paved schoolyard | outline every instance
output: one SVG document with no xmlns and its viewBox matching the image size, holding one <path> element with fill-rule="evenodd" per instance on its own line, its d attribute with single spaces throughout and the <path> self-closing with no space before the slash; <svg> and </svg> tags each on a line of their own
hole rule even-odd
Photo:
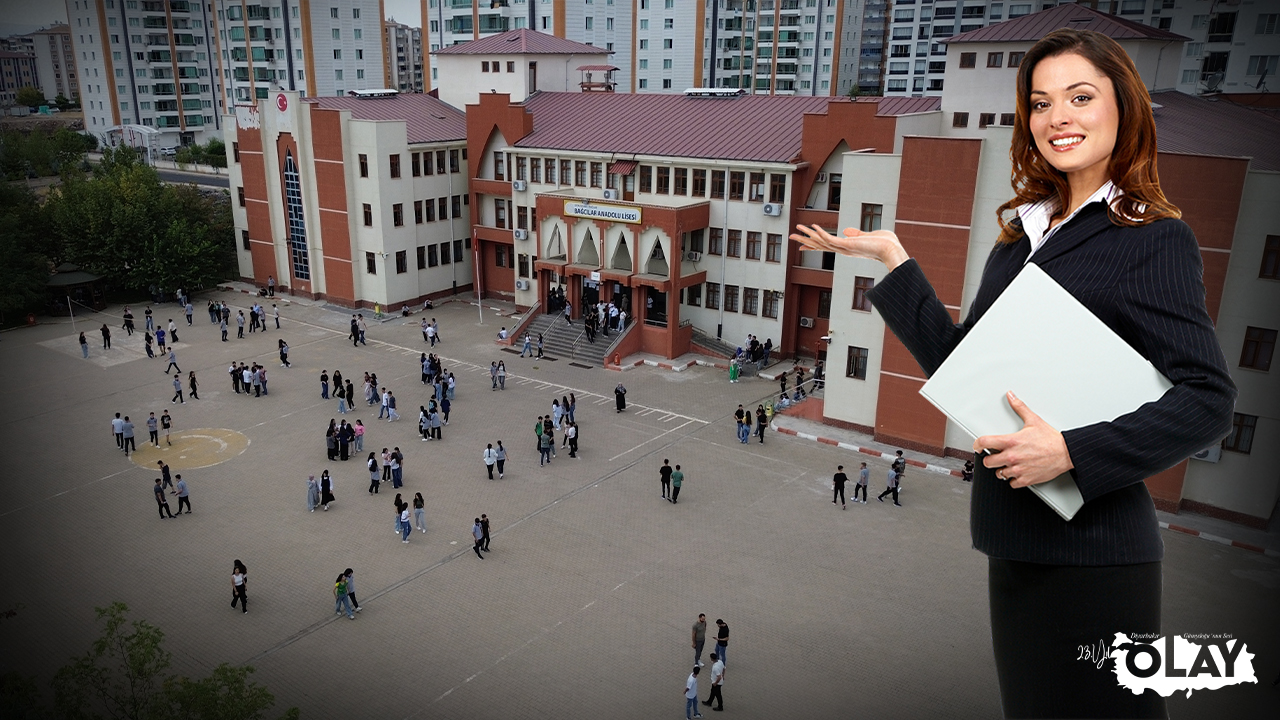
<svg viewBox="0 0 1280 720">
<path fill-rule="evenodd" d="M 998 716 L 1000 709 L 989 642 L 984 559 L 968 545 L 968 487 L 956 479 L 915 470 L 907 475 L 902 509 L 876 502 L 888 464 L 872 460 L 872 502 L 841 511 L 830 503 L 829 477 L 839 462 L 852 471 L 866 457 L 771 432 L 765 445 L 736 443 L 731 415 L 738 402 L 754 404 L 777 389 L 764 379 L 729 385 L 723 373 L 702 367 L 676 373 L 647 368 L 621 373 L 526 359 L 499 350 L 490 339 L 509 319 L 458 301 L 436 308 L 444 342 L 438 349 L 459 379 L 457 398 L 442 442 L 421 443 L 415 430 L 416 409 L 428 395 L 418 381 L 419 317 L 371 325 L 368 346 L 353 348 L 345 338 L 348 314 L 318 306 L 283 306 L 284 328 L 221 343 L 198 299 L 195 328 L 179 330 L 178 364 L 199 374 L 202 399 L 174 407 L 164 365 L 113 329 L 116 348 L 103 359 L 96 333 L 89 333 L 94 359 L 81 360 L 70 323 L 50 324 L 0 335 L 6 451 L 0 488 L 0 532 L 8 555 L 0 609 L 17 609 L 16 618 L 0 623 L 0 669 L 47 675 L 95 636 L 92 607 L 123 599 L 134 613 L 164 629 L 179 672 L 202 675 L 219 662 L 251 663 L 282 706 L 298 705 L 306 718 L 412 718 L 679 717 L 691 656 L 689 628 L 699 611 L 730 624 L 732 652 L 724 690 L 727 712 L 741 718 Z M 1166 532 L 1165 632 L 1229 632 L 1249 643 L 1260 682 L 1170 700 L 1172 717 L 1272 717 L 1280 702 L 1276 690 L 1280 564 L 1264 556 Z M 363 404 L 352 415 L 368 425 L 365 452 L 398 445 L 405 454 L 406 496 L 425 494 L 429 532 L 404 545 L 393 534 L 392 491 L 370 497 L 362 458 L 326 463 L 322 433 L 337 404 L 318 398 L 321 368 L 353 379 L 370 370 L 396 392 L 404 420 L 389 425 Z M 124 458 L 110 437 L 109 418 L 117 411 L 133 416 L 144 442 L 146 413 L 168 408 L 186 441 L 144 455 L 186 462 L 194 515 L 157 521 L 151 493 L 155 473 Z M 577 393 L 583 457 L 537 467 L 532 421 L 570 390 Z M 271 396 L 254 399 L 233 394 L 225 369 L 232 359 L 267 365 Z M 350 565 L 364 610 L 353 623 L 331 613 L 333 578 Z M 305 512 L 305 478 L 328 467 L 335 478 L 337 501 L 328 512 Z M 656 470 L 664 457 L 682 465 L 687 477 L 678 506 L 660 500 Z M 229 609 L 229 569 L 237 557 L 250 567 L 250 614 Z M 511 452 L 505 480 L 488 481 L 480 457 L 485 444 L 500 438 Z M 480 561 L 470 552 L 470 521 L 483 511 L 494 520 L 493 551 Z M 501 358 L 512 372 L 506 392 L 490 391 L 486 367 Z M 629 410 L 615 414 L 611 390 L 621 377 L 629 389 Z M 281 334 L 291 343 L 293 369 L 279 368 L 274 345 Z M 244 294 L 216 294 L 244 305 Z"/>
</svg>

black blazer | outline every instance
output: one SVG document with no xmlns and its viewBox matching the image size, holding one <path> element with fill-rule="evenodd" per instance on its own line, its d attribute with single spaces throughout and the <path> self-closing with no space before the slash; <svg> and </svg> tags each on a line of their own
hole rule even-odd
<svg viewBox="0 0 1280 720">
<path fill-rule="evenodd" d="M 1160 560 L 1164 554 L 1153 503 L 1142 480 L 1173 466 L 1225 436 L 1231 430 L 1236 392 L 1205 306 L 1202 261 L 1192 230 L 1179 219 L 1164 219 L 1134 228 L 1112 224 L 1105 203 L 1091 203 L 1055 232 L 1031 259 L 1174 383 L 1162 398 L 1114 420 L 1062 432 L 1075 468 L 1071 471 L 1086 503 L 1071 522 L 1064 521 L 1028 489 L 1012 489 L 976 460 L 971 507 L 971 533 L 974 547 L 991 557 L 1049 564 L 1088 566 L 1135 564 Z M 964 323 L 956 326 L 914 260 L 904 262 L 868 293 L 870 300 L 927 375 L 931 375 L 1024 266 L 1031 247 L 1025 232 L 1014 244 L 997 244 L 988 258 L 978 291 Z"/>
</svg>

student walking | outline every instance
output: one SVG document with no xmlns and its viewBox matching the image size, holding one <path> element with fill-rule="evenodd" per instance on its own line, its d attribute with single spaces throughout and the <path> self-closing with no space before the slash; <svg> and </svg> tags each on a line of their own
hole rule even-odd
<svg viewBox="0 0 1280 720">
<path fill-rule="evenodd" d="M 170 403 L 176 403 L 181 402 L 181 404 L 185 404 L 185 400 L 183 396 L 181 379 L 176 373 L 173 378 L 173 385 L 175 393 Z"/>
<path fill-rule="evenodd" d="M 673 504 L 677 504 L 677 499 L 681 488 L 684 475 L 681 471 L 681 467 L 678 463 L 671 475 L 671 495 L 670 499 Z"/>
<path fill-rule="evenodd" d="M 286 368 L 291 367 L 288 358 L 289 346 L 282 337 L 278 342 L 279 357 L 281 362 L 281 366 Z"/>
<path fill-rule="evenodd" d="M 172 425 L 172 420 L 167 410 L 164 410 L 160 419 L 161 427 L 165 433 L 166 445 L 172 445 L 170 438 L 170 433 Z"/>
<path fill-rule="evenodd" d="M 148 441 L 157 447 L 159 447 L 158 436 L 158 421 L 153 412 L 152 411 L 146 421 L 149 436 Z"/>
<path fill-rule="evenodd" d="M 848 479 L 843 470 L 843 465 L 838 465 L 837 472 L 833 477 L 833 498 L 832 503 L 835 504 L 838 499 L 843 511 L 848 509 L 845 502 L 845 485 Z"/>
<path fill-rule="evenodd" d="M 565 431 L 565 435 L 570 452 L 568 456 L 577 460 L 578 442 L 578 428 L 576 423 L 571 421 L 566 421 L 567 427 Z"/>
<path fill-rule="evenodd" d="M 322 373 L 320 377 L 321 387 L 321 399 L 329 399 L 329 376 L 326 370 L 322 370 Z"/>
<path fill-rule="evenodd" d="M 393 484 L 393 488 L 399 489 L 403 486 L 402 471 L 403 457 L 398 447 L 395 447 L 390 455 L 391 478 Z"/>
<path fill-rule="evenodd" d="M 232 584 L 233 592 L 233 598 L 230 606 L 234 609 L 239 602 L 242 610 L 242 614 L 247 614 L 247 569 L 239 559 L 235 559 L 233 566 Z"/>
<path fill-rule="evenodd" d="M 756 434 L 759 439 L 759 444 L 764 444 L 764 438 L 765 432 L 768 426 L 768 414 L 762 404 L 757 407 L 755 412 L 757 425 Z"/>
<path fill-rule="evenodd" d="M 173 485 L 171 474 L 169 466 L 162 461 L 156 461 L 161 473 L 162 487 L 172 487 Z"/>
<path fill-rule="evenodd" d="M 117 444 L 118 449 L 124 450 L 123 437 L 123 427 L 124 421 L 121 417 L 121 413 L 115 413 L 114 417 L 111 421 L 112 434 Z"/>
<path fill-rule="evenodd" d="M 278 307 L 274 302 L 272 308 L 273 317 L 275 324 L 275 329 L 280 330 L 280 315 Z"/>
<path fill-rule="evenodd" d="M 493 480 L 494 469 L 497 461 L 497 454 L 491 442 L 482 453 L 482 458 L 486 468 L 488 479 Z"/>
<path fill-rule="evenodd" d="M 309 512 L 314 512 L 315 508 L 320 505 L 321 494 L 319 485 L 314 475 L 309 475 L 307 483 L 307 505 Z"/>
<path fill-rule="evenodd" d="M 168 364 L 165 370 L 165 374 L 168 374 L 169 368 L 173 368 L 176 374 L 182 372 L 181 371 L 176 362 L 176 351 L 172 348 L 168 350 Z"/>
<path fill-rule="evenodd" d="M 507 454 L 501 441 L 498 441 L 496 450 L 495 451 L 495 458 L 499 479 L 504 478 L 504 471 Z"/>
<path fill-rule="evenodd" d="M 177 334 L 177 326 L 171 317 L 168 321 L 168 334 L 171 342 L 179 342 L 179 338 Z"/>
<path fill-rule="evenodd" d="M 490 551 L 489 542 L 490 544 L 490 521 L 487 516 L 488 515 L 482 513 L 480 520 L 483 537 L 481 547 L 480 549 L 485 552 Z"/>
<path fill-rule="evenodd" d="M 620 413 L 626 409 L 626 400 L 625 398 L 627 390 L 620 381 L 615 388 L 614 392 L 615 396 L 616 412 Z"/>
<path fill-rule="evenodd" d="M 360 612 L 362 608 L 356 597 L 352 568 L 347 568 L 344 572 L 344 576 L 346 580 L 346 585 L 347 595 L 351 603 L 354 607 L 355 612 Z"/>
<path fill-rule="evenodd" d="M 194 371 L 189 371 L 188 379 L 189 395 L 194 399 L 199 399 L 197 391 L 198 389 L 198 385 L 196 375 Z"/>
<path fill-rule="evenodd" d="M 180 473 L 175 476 L 176 483 L 175 490 L 178 500 L 178 515 L 182 514 L 182 509 L 185 504 L 187 508 L 186 514 L 191 514 L 191 507 L 189 499 L 189 492 L 188 488 Z"/>
<path fill-rule="evenodd" d="M 892 493 L 894 506 L 902 507 L 898 499 L 898 473 L 892 468 L 888 471 L 887 480 L 887 487 L 878 497 L 879 502 L 884 502 L 884 496 Z"/>
<path fill-rule="evenodd" d="M 425 501 L 420 492 L 416 492 L 413 501 L 413 509 L 415 525 L 418 530 L 423 533 L 427 531 L 425 523 Z"/>
<path fill-rule="evenodd" d="M 164 491 L 161 478 L 156 478 L 153 489 L 153 493 L 158 506 L 158 512 L 161 519 L 165 519 L 166 516 L 171 519 L 174 517 L 167 502 L 167 498 Z"/>
<path fill-rule="evenodd" d="M 400 507 L 400 523 L 402 535 L 402 544 L 409 544 L 409 537 L 413 529 L 410 523 L 410 507 L 408 503 L 402 503 Z"/>
<path fill-rule="evenodd" d="M 345 613 L 349 619 L 354 620 L 355 616 L 349 596 L 346 575 L 344 573 L 338 575 L 334 586 L 333 595 L 335 599 L 335 614 Z"/>
<path fill-rule="evenodd" d="M 725 671 L 724 664 L 718 657 L 717 653 L 710 653 L 710 658 L 713 662 L 711 674 L 711 689 L 710 694 L 707 700 L 703 701 L 703 705 L 712 706 L 714 700 L 717 705 L 711 709 L 717 711 L 723 711 L 722 685 L 723 685 Z"/>
<path fill-rule="evenodd" d="M 500 391 L 505 391 L 505 382 L 507 375 L 507 371 L 504 361 L 499 361 L 497 371 L 497 377 Z"/>
<path fill-rule="evenodd" d="M 322 472 L 320 481 L 321 499 L 322 506 L 324 511 L 329 510 L 329 505 L 335 501 L 333 493 L 333 482 L 327 469 Z"/>
<path fill-rule="evenodd" d="M 129 416 L 125 416 L 121 425 L 122 447 L 126 455 L 129 455 L 130 450 L 136 451 L 136 446 L 134 434 L 134 426 Z"/>
<path fill-rule="evenodd" d="M 155 332 L 156 343 L 161 353 L 165 353 L 167 344 L 166 339 L 166 334 L 165 330 L 161 328 L 157 328 Z"/>
<path fill-rule="evenodd" d="M 192 320 L 194 312 L 194 306 L 189 302 L 187 302 L 184 309 L 187 322 L 189 327 L 193 326 L 192 325 Z"/>
<path fill-rule="evenodd" d="M 520 357 L 522 358 L 526 357 L 526 354 L 531 355 L 533 354 L 531 348 L 531 338 L 530 333 L 526 332 L 523 339 L 523 345 Z M 106 327 L 104 324 L 104 330 Z"/>
<path fill-rule="evenodd" d="M 228 326 L 227 321 L 225 317 L 219 317 L 218 323 L 219 322 L 221 337 L 221 342 L 228 342 Z"/>
<path fill-rule="evenodd" d="M 670 499 L 671 478 L 673 471 L 669 459 L 664 459 L 663 464 L 659 470 L 660 475 L 661 495 L 662 499 Z"/>
<path fill-rule="evenodd" d="M 244 335 L 245 319 L 243 310 L 238 310 L 236 320 L 237 328 L 237 339 L 243 339 Z"/>
<path fill-rule="evenodd" d="M 375 453 L 370 452 L 368 456 L 366 464 L 370 474 L 370 484 L 368 490 L 369 494 L 378 494 L 380 486 L 380 480 L 379 467 Z"/>
<path fill-rule="evenodd" d="M 105 323 L 101 326 L 100 331 L 103 341 L 103 349 L 110 349 L 111 345 L 111 331 Z"/>
<path fill-rule="evenodd" d="M 860 467 L 858 479 L 853 492 L 853 502 L 858 502 L 859 491 L 862 497 L 861 503 L 866 505 L 867 499 L 867 487 L 869 483 L 869 471 L 865 462 L 863 462 Z"/>
<path fill-rule="evenodd" d="M 484 536 L 483 529 L 480 518 L 476 517 L 471 532 L 474 542 L 473 549 L 475 553 L 480 559 L 484 559 L 481 550 Z"/>
</svg>

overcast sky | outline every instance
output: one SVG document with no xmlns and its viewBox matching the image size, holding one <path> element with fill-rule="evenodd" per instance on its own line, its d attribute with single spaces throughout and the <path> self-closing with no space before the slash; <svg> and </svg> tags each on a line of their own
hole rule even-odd
<svg viewBox="0 0 1280 720">
<path fill-rule="evenodd" d="M 67 23 L 66 0 L 0 0 L 0 37 L 16 34 L 24 34 L 58 22 Z M 399 22 L 413 26 L 420 26 L 420 0 L 385 0 L 385 9 L 388 17 L 393 17 Z"/>
</svg>

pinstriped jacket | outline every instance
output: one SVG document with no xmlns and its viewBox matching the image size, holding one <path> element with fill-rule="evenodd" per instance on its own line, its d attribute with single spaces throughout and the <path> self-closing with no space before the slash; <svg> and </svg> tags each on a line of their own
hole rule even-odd
<svg viewBox="0 0 1280 720">
<path fill-rule="evenodd" d="M 1173 466 L 1229 433 L 1237 394 L 1205 305 L 1202 260 L 1192 230 L 1179 219 L 1163 219 L 1132 229 L 1111 223 L 1105 203 L 1092 203 L 1059 228 L 1031 259 L 1160 371 L 1174 386 L 1160 398 L 1116 419 L 1062 432 L 1074 465 L 1072 473 L 1086 503 L 1072 521 L 1065 521 L 1026 488 L 1014 489 L 995 477 L 995 472 L 976 461 L 971 506 L 971 536 L 974 548 L 994 558 L 1050 564 L 1081 566 L 1123 565 L 1159 561 L 1164 553 L 1154 506 L 1143 480 Z M 996 246 L 987 259 L 978 292 L 964 321 L 956 326 L 914 259 L 901 264 L 868 293 L 870 301 L 928 376 L 932 374 L 1025 265 L 1031 248 L 1025 233 L 1015 243 Z"/>
</svg>

